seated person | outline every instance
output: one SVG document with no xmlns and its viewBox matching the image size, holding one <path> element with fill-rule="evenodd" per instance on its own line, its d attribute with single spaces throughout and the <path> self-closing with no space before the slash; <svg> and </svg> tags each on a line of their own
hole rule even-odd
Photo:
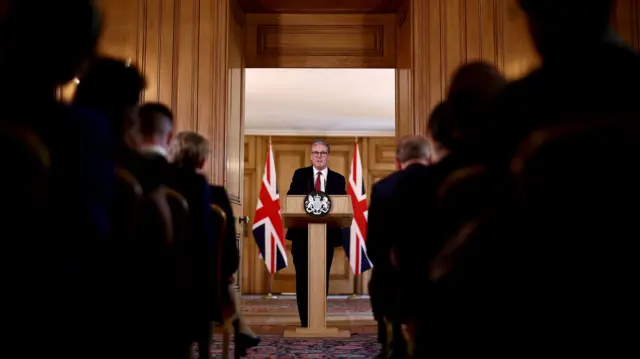
<svg viewBox="0 0 640 359">
<path fill-rule="evenodd" d="M 194 279 L 199 287 L 195 292 L 204 293 L 201 299 L 195 299 L 194 308 L 194 321 L 192 325 L 196 327 L 193 339 L 198 342 L 200 357 L 208 357 L 208 349 L 211 336 L 210 322 L 227 320 L 222 315 L 222 307 L 232 307 L 235 313 L 232 318 L 236 334 L 235 339 L 236 356 L 245 356 L 247 348 L 258 345 L 260 340 L 241 319 L 239 297 L 238 292 L 233 288 L 234 274 L 239 268 L 239 254 L 235 238 L 234 219 L 229 199 L 223 187 L 209 186 L 205 178 L 201 173 L 210 151 L 209 141 L 196 133 L 190 132 L 180 132 L 173 139 L 169 148 L 169 160 L 175 167 L 176 179 L 172 187 L 187 199 L 189 205 L 190 237 L 194 249 L 193 253 L 199 263 L 195 265 L 198 279 Z M 215 304 L 217 297 L 211 298 L 210 294 L 218 292 L 219 288 L 208 288 L 210 283 L 215 283 L 215 278 L 211 277 L 216 267 L 217 254 L 211 249 L 218 248 L 217 238 L 213 238 L 211 218 L 210 204 L 217 204 L 226 212 L 228 221 L 226 235 L 222 244 L 223 249 L 221 266 L 222 270 L 221 277 L 229 281 L 219 284 L 225 288 L 221 296 L 223 303 Z M 204 257 L 202 253 L 209 253 Z"/>
</svg>

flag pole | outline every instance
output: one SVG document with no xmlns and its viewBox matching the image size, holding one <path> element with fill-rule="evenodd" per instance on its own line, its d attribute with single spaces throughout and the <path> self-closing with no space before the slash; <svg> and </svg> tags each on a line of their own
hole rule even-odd
<svg viewBox="0 0 640 359">
<path fill-rule="evenodd" d="M 357 290 L 357 278 L 359 277 L 354 277 L 354 284 L 353 291 L 354 293 L 350 295 L 347 299 L 350 300 L 354 300 L 358 298 L 358 295 L 356 294 Z"/>
<path fill-rule="evenodd" d="M 357 276 L 354 276 L 354 283 L 353 290 L 353 294 L 352 294 L 346 298 L 349 300 L 354 300 L 358 298 L 357 293 L 356 295 L 357 289 Z M 355 136 L 355 140 L 356 146 L 358 143 L 358 138 L 359 137 Z"/>
<path fill-rule="evenodd" d="M 269 276 L 268 285 L 268 294 L 262 297 L 264 298 L 262 299 L 269 300 L 277 299 L 277 297 L 272 295 L 272 279 L 273 279 L 272 275 L 268 272 L 268 278 Z"/>
</svg>

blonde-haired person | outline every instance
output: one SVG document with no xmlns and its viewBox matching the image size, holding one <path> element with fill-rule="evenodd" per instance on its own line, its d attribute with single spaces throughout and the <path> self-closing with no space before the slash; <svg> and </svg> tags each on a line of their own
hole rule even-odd
<svg viewBox="0 0 640 359">
<path fill-rule="evenodd" d="M 192 312 L 196 321 L 189 324 L 196 330 L 191 338 L 198 343 L 200 358 L 209 358 L 209 346 L 211 335 L 211 320 L 218 321 L 222 319 L 221 307 L 230 305 L 234 307 L 235 313 L 233 324 L 236 332 L 235 339 L 236 357 L 246 355 L 247 348 L 253 347 L 259 344 L 260 340 L 240 317 L 240 304 L 238 293 L 232 286 L 234 273 L 239 269 L 239 255 L 234 232 L 235 224 L 230 202 L 225 188 L 217 186 L 210 186 L 201 171 L 210 155 L 210 142 L 196 132 L 180 132 L 172 140 L 169 147 L 169 161 L 176 167 L 175 174 L 174 188 L 186 198 L 189 205 L 189 234 L 191 241 L 198 242 L 200 249 L 193 252 L 198 258 L 196 266 L 197 277 L 194 282 L 199 284 L 196 293 L 205 293 L 196 298 Z M 215 204 L 221 207 L 227 215 L 227 231 L 222 244 L 222 278 L 227 278 L 229 282 L 222 296 L 224 303 L 216 303 L 216 298 L 208 295 L 223 290 L 216 287 L 212 292 L 209 284 L 216 282 L 211 276 L 215 267 L 215 257 L 203 257 L 202 253 L 214 254 L 213 249 L 218 247 L 213 238 L 210 205 Z M 191 238 L 200 238 L 195 241 Z"/>
</svg>

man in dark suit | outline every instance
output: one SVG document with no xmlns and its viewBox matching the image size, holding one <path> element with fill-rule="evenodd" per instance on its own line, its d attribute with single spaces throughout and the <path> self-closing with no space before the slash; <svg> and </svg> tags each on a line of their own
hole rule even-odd
<svg viewBox="0 0 640 359">
<path fill-rule="evenodd" d="M 374 266 L 369 284 L 369 289 L 374 316 L 378 323 L 378 339 L 382 346 L 379 358 L 388 358 L 402 357 L 406 347 L 403 342 L 400 324 L 394 311 L 395 305 L 392 280 L 393 276 L 390 260 L 390 251 L 395 237 L 394 232 L 396 227 L 389 221 L 392 216 L 388 211 L 392 208 L 392 201 L 398 185 L 398 180 L 404 175 L 410 174 L 428 165 L 429 161 L 429 145 L 426 138 L 421 136 L 406 136 L 400 139 L 397 147 L 396 160 L 399 170 L 395 172 L 373 185 L 371 195 L 371 203 L 368 214 L 367 245 L 367 253 Z M 392 323 L 393 333 L 393 338 L 387 338 L 387 322 Z"/>
<path fill-rule="evenodd" d="M 312 143 L 311 154 L 312 166 L 297 169 L 294 173 L 290 188 L 286 195 L 305 195 L 314 191 L 322 191 L 330 195 L 346 195 L 346 180 L 342 175 L 329 169 L 328 165 L 330 154 L 330 145 L 322 140 L 316 140 Z M 296 294 L 299 314 L 302 327 L 308 327 L 308 303 L 307 299 L 308 277 L 308 229 L 293 228 L 288 230 L 286 238 L 292 241 L 292 246 L 291 250 L 296 271 Z M 327 273 L 326 278 L 327 295 L 329 287 L 329 276 L 335 247 L 343 245 L 343 237 L 347 233 L 341 229 L 327 229 L 327 263 L 326 267 Z"/>
<path fill-rule="evenodd" d="M 173 114 L 165 105 L 158 103 L 146 103 L 139 108 L 137 119 L 135 119 L 131 137 L 136 154 L 128 157 L 123 160 L 125 166 L 138 180 L 144 191 L 148 193 L 167 181 L 169 175 L 170 167 L 167 157 L 167 150 L 171 139 L 173 135 Z"/>
</svg>

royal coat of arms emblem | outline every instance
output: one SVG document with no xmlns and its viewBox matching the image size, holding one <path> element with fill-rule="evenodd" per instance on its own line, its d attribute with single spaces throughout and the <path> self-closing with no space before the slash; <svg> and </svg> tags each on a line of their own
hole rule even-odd
<svg viewBox="0 0 640 359">
<path fill-rule="evenodd" d="M 304 202 L 305 212 L 312 216 L 325 216 L 330 212 L 331 208 L 331 202 L 330 198 L 326 193 L 319 191 L 315 191 L 308 194 Z"/>
</svg>

